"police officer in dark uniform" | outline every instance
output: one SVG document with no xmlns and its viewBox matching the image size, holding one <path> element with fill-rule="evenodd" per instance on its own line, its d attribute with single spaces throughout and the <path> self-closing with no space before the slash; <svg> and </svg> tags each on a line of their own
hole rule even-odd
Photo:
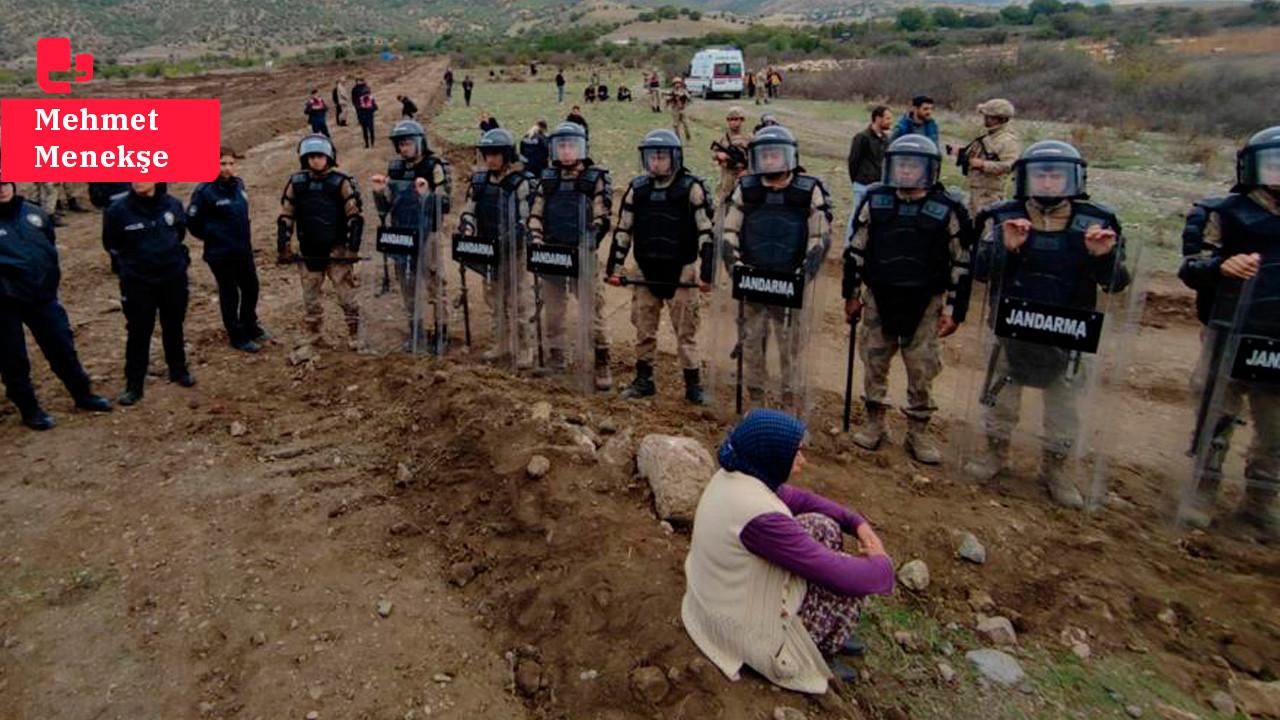
<svg viewBox="0 0 1280 720">
<path fill-rule="evenodd" d="M 594 164 L 589 155 L 589 145 L 585 127 L 573 122 L 564 122 L 548 137 L 553 165 L 544 171 L 539 181 L 529 219 L 529 230 L 532 243 L 569 244 L 577 246 L 579 239 L 591 234 L 597 247 L 610 230 L 612 199 L 611 182 L 607 170 Z M 606 391 L 612 388 L 608 343 L 604 328 L 602 283 L 593 283 L 593 287 L 571 287 L 571 283 L 544 279 L 540 283 L 550 360 L 545 372 L 561 372 L 567 367 L 565 357 L 567 304 L 570 293 L 594 292 L 592 319 L 580 318 L 580 322 L 592 322 L 594 343 L 594 384 L 597 391 Z M 579 213 L 585 205 L 585 214 Z M 588 273 L 594 276 L 592 267 Z"/>
<path fill-rule="evenodd" d="M 290 176 L 281 197 L 281 212 L 277 220 L 277 241 L 278 263 L 293 261 L 292 236 L 296 224 L 303 259 L 299 265 L 306 321 L 313 346 L 324 347 L 330 345 L 322 333 L 323 311 L 320 296 L 324 280 L 329 279 L 342 309 L 349 337 L 348 346 L 354 349 L 359 335 L 360 309 L 356 296 L 356 283 L 353 265 L 357 258 L 363 231 L 362 203 L 354 177 L 337 169 L 337 153 L 331 141 L 323 135 L 314 134 L 303 137 L 298 149 L 301 170 Z"/>
<path fill-rule="evenodd" d="M 53 370 L 71 394 L 78 408 L 101 412 L 111 410 L 111 402 L 91 392 L 90 379 L 78 359 L 67 314 L 57 297 L 60 273 L 53 226 L 41 207 L 17 195 L 17 185 L 0 181 L 0 375 L 9 397 L 19 409 L 23 423 L 34 430 L 47 430 L 56 424 L 55 419 L 40 407 L 30 377 L 30 368 L 23 326 L 29 329 Z"/>
<path fill-rule="evenodd" d="M 1132 278 L 1125 266 L 1120 223 L 1113 209 L 1087 197 L 1085 160 L 1070 143 L 1048 139 L 1029 146 L 1015 163 L 1015 198 L 990 205 L 980 213 L 974 225 L 980 234 L 989 219 L 999 230 L 985 235 L 975 265 L 975 279 L 991 283 L 991 294 L 1090 311 L 1097 309 L 1098 290 L 1112 294 L 1126 289 Z M 1066 473 L 1066 461 L 1080 433 L 1078 389 L 1086 384 L 1080 379 L 1089 369 L 1063 348 L 1001 337 L 994 346 L 997 354 L 989 375 L 1008 379 L 996 395 L 985 402 L 983 422 L 987 451 L 966 464 L 965 472 L 977 480 L 988 481 L 1004 470 L 1008 459 L 1010 437 L 1018 421 L 1022 387 L 1034 387 L 1044 392 L 1043 460 L 1040 479 L 1057 505 L 1080 510 L 1085 501 L 1074 481 Z"/>
<path fill-rule="evenodd" d="M 533 174 L 535 180 L 546 169 L 549 163 L 549 154 L 547 133 L 548 125 L 545 118 L 540 118 L 521 140 L 519 151 L 524 160 L 524 169 Z"/>
<path fill-rule="evenodd" d="M 390 161 L 386 175 L 375 175 L 370 179 L 374 197 L 383 224 L 403 228 L 420 228 L 423 239 L 441 229 L 444 215 L 450 211 L 451 178 L 448 161 L 431 151 L 423 126 L 415 120 L 405 119 L 395 125 L 390 137 L 396 156 Z M 419 270 L 417 257 L 396 255 L 393 259 L 396 277 L 399 282 L 411 332 L 415 310 L 415 288 Z M 435 248 L 436 257 L 427 256 L 427 274 L 428 302 L 439 312 L 445 308 L 444 293 L 445 285 L 439 248 Z M 441 338 L 432 338 L 428 347 L 443 347 L 448 335 L 446 317 L 435 317 L 441 334 Z M 434 196 L 439 202 L 428 202 L 428 196 Z"/>
<path fill-rule="evenodd" d="M 727 266 L 739 263 L 755 268 L 788 273 L 804 272 L 810 281 L 816 276 L 830 246 L 832 211 L 829 197 L 823 183 L 799 165 L 799 151 L 794 135 L 787 128 L 774 124 L 757 129 L 748 148 L 750 174 L 741 177 L 727 200 L 720 251 Z M 751 303 L 744 306 L 739 338 L 744 359 L 746 388 L 754 401 L 763 398 L 766 374 L 766 343 L 771 333 L 780 347 L 783 394 L 794 393 L 802 380 L 793 362 L 804 349 L 783 307 Z"/>
<path fill-rule="evenodd" d="M 684 165 L 681 140 L 672 130 L 662 129 L 650 131 L 639 145 L 642 173 L 631 181 L 623 198 L 606 269 L 607 281 L 621 287 L 620 271 L 634 243 L 636 259 L 645 284 L 636 284 L 633 290 L 632 321 L 637 330 L 635 380 L 621 393 L 625 399 L 654 395 L 653 364 L 656 355 L 658 327 L 665 304 L 677 338 L 679 360 L 683 371 L 687 401 L 704 405 L 706 400 L 700 377 L 701 365 L 696 342 L 700 311 L 700 298 L 691 287 L 677 287 L 677 283 L 692 285 L 698 281 L 697 261 L 708 267 L 715 255 L 711 203 L 705 181 L 689 172 Z M 698 289 L 709 293 L 711 284 L 700 281 Z"/>
<path fill-rule="evenodd" d="M 268 333 L 259 326 L 256 311 L 259 287 L 251 240 L 248 196 L 243 180 L 234 174 L 237 155 L 233 149 L 224 146 L 220 151 L 220 171 L 218 179 L 197 186 L 188 205 L 187 226 L 191 234 L 204 242 L 204 257 L 217 283 L 221 314 L 232 348 L 254 354 L 258 349 L 257 341 L 266 339 Z"/>
<path fill-rule="evenodd" d="M 1247 395 L 1254 435 L 1245 463 L 1246 494 L 1235 518 L 1274 537 L 1280 536 L 1280 523 L 1275 508 L 1280 485 L 1280 390 L 1270 384 L 1236 382 L 1228 378 L 1231 368 L 1221 367 L 1226 333 L 1242 331 L 1232 327 L 1241 284 L 1258 276 L 1263 267 L 1280 263 L 1280 125 L 1257 132 L 1237 154 L 1236 183 L 1227 196 L 1198 201 L 1189 213 L 1183 235 L 1183 262 L 1178 276 L 1197 293 L 1197 314 L 1204 325 L 1200 358 L 1190 383 L 1206 414 L 1239 415 Z M 1204 457 L 1197 463 L 1199 474 L 1189 505 L 1182 510 L 1182 520 L 1194 527 L 1209 527 L 1222 478 L 1222 464 L 1229 447 L 1232 418 L 1198 416 L 1198 433 L 1212 436 L 1195 439 Z M 1274 308 L 1258 304 L 1273 299 L 1275 272 L 1266 272 L 1249 308 L 1238 315 L 1250 325 L 1273 331 L 1277 320 Z M 1215 385 L 1220 402 L 1216 408 L 1210 406 Z"/>
<path fill-rule="evenodd" d="M 870 185 L 855 213 L 854 232 L 846 249 L 842 294 L 846 301 L 846 316 L 852 321 L 863 320 L 858 346 L 864 365 L 865 400 L 869 423 L 853 439 L 856 444 L 871 451 L 877 449 L 886 435 L 884 424 L 888 376 L 893 355 L 900 353 L 907 368 L 908 402 L 904 409 L 909 426 L 904 445 L 914 458 L 929 465 L 942 462 L 942 453 L 925 432 L 934 410 L 931 387 L 942 366 L 939 339 L 953 334 L 966 315 L 971 284 L 970 269 L 971 223 L 962 198 L 947 191 L 940 181 L 941 154 L 935 144 L 924 135 L 908 134 L 894 141 L 886 151 L 881 183 Z"/>
<path fill-rule="evenodd" d="M 116 400 L 123 406 L 133 405 L 142 398 L 149 363 L 151 338 L 158 313 L 169 381 L 189 388 L 196 383 L 187 368 L 184 344 L 183 325 L 189 297 L 188 272 L 189 252 L 184 243 L 186 233 L 185 214 L 180 200 L 168 194 L 166 183 L 133 182 L 129 193 L 105 210 L 103 226 L 103 244 L 110 256 L 113 271 L 119 276 L 127 333 L 125 374 L 126 390 Z"/>
</svg>

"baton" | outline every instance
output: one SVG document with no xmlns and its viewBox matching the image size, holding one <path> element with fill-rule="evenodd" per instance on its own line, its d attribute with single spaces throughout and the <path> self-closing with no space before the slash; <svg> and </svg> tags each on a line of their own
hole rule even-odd
<svg viewBox="0 0 1280 720">
<path fill-rule="evenodd" d="M 860 318 L 856 315 L 849 319 L 849 332 L 848 353 L 842 426 L 843 432 L 848 433 L 850 429 L 851 403 L 853 384 L 857 320 Z"/>
<path fill-rule="evenodd" d="M 697 282 L 679 282 L 656 281 L 641 279 L 636 279 L 625 277 L 620 277 L 621 285 L 625 287 L 630 285 L 654 287 L 681 288 L 698 288 Z"/>
<path fill-rule="evenodd" d="M 319 262 L 350 263 L 371 260 L 370 256 L 345 257 L 323 256 L 304 256 L 294 255 L 294 256 L 279 259 L 279 263 L 284 264 L 292 264 L 312 261 Z"/>
</svg>

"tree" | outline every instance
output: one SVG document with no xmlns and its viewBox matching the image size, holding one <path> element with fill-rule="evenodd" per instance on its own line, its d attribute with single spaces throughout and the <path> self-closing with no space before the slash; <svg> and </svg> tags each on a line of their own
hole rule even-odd
<svg viewBox="0 0 1280 720">
<path fill-rule="evenodd" d="M 931 12 L 932 20 L 935 25 L 945 28 L 954 28 L 961 27 L 963 20 L 960 13 L 953 8 L 946 6 L 939 6 L 933 8 Z"/>
<path fill-rule="evenodd" d="M 1255 12 L 1266 15 L 1276 15 L 1280 9 L 1280 0 L 1252 0 L 1251 7 Z"/>
<path fill-rule="evenodd" d="M 900 29 L 910 32 L 922 30 L 928 28 L 930 19 L 928 14 L 923 9 L 911 7 L 901 10 L 897 15 L 897 24 Z"/>
<path fill-rule="evenodd" d="M 1020 5 L 1007 5 L 999 11 L 1000 18 L 1006 23 L 1013 25 L 1026 25 L 1031 23 L 1031 13 L 1024 7 Z"/>
<path fill-rule="evenodd" d="M 1063 3 L 1059 0 L 1033 0 L 1028 7 L 1029 14 L 1034 18 L 1040 16 L 1049 16 L 1063 11 Z"/>
</svg>

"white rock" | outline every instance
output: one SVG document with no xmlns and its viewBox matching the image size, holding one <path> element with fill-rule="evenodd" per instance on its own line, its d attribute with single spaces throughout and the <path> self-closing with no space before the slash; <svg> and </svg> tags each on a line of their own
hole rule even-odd
<svg viewBox="0 0 1280 720">
<path fill-rule="evenodd" d="M 453 676 L 447 673 L 436 673 L 433 677 L 433 682 L 440 683 L 450 683 L 454 680 Z"/>
<path fill-rule="evenodd" d="M 948 662 L 940 662 L 937 666 L 940 678 L 944 683 L 949 684 L 955 681 L 957 674 L 953 667 Z"/>
<path fill-rule="evenodd" d="M 982 676 L 992 681 L 1005 686 L 1012 686 L 1021 682 L 1025 677 L 1025 673 L 1016 659 L 1004 652 L 992 649 L 981 649 L 968 652 L 966 658 Z"/>
<path fill-rule="evenodd" d="M 996 616 L 983 619 L 976 625 L 977 636 L 987 643 L 1000 646 L 1017 644 L 1017 636 L 1010 620 L 1004 617 Z"/>
<path fill-rule="evenodd" d="M 647 479 L 654 495 L 657 514 L 661 519 L 673 522 L 691 523 L 702 492 L 717 468 L 709 452 L 694 438 L 652 434 L 642 438 L 636 455 L 637 469 L 640 476 Z"/>
<path fill-rule="evenodd" d="M 550 403 L 546 401 L 539 401 L 532 406 L 530 412 L 530 418 L 536 422 L 549 422 L 552 414 L 552 407 Z"/>
<path fill-rule="evenodd" d="M 1235 716 L 1236 711 L 1236 704 L 1234 698 L 1229 694 L 1222 691 L 1218 691 L 1211 696 L 1209 703 L 1216 711 L 1229 717 Z"/>
<path fill-rule="evenodd" d="M 959 556 L 964 559 L 979 565 L 985 564 L 986 558 L 986 552 L 984 547 L 972 533 L 967 532 L 962 535 L 961 542 L 957 551 Z"/>
<path fill-rule="evenodd" d="M 1088 660 L 1091 656 L 1091 649 L 1089 645 L 1085 643 L 1080 642 L 1072 644 L 1071 649 L 1072 653 L 1078 657 L 1081 661 Z"/>
<path fill-rule="evenodd" d="M 774 709 L 772 716 L 773 720 L 807 720 L 807 715 L 803 712 L 794 708 L 783 706 L 779 706 Z"/>
<path fill-rule="evenodd" d="M 526 469 L 528 476 L 535 479 L 539 479 L 545 476 L 550 470 L 551 464 L 549 459 L 541 455 L 533 455 L 530 459 Z"/>
<path fill-rule="evenodd" d="M 230 425 L 229 430 L 231 437 L 239 437 L 245 435 L 247 432 L 247 427 L 243 422 L 237 421 L 233 421 Z"/>
<path fill-rule="evenodd" d="M 927 564 L 922 560 L 916 559 L 903 564 L 898 572 L 898 580 L 904 587 L 917 592 L 925 590 L 930 585 L 930 573 Z"/>
<path fill-rule="evenodd" d="M 393 608 L 393 604 L 391 601 L 383 599 L 378 601 L 376 605 L 376 610 L 379 616 L 386 618 L 391 614 Z"/>
</svg>

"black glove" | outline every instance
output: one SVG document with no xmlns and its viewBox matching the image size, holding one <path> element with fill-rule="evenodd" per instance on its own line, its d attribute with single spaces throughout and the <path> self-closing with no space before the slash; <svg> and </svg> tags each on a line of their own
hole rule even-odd
<svg viewBox="0 0 1280 720">
<path fill-rule="evenodd" d="M 277 221 L 277 247 L 278 255 L 285 255 L 292 237 L 292 225 L 283 217 L 279 217 Z"/>
<path fill-rule="evenodd" d="M 714 243 L 705 243 L 701 246 L 700 253 L 701 262 L 700 269 L 700 278 L 702 282 L 710 284 L 713 279 L 715 248 Z"/>
<path fill-rule="evenodd" d="M 806 275 L 810 278 L 815 277 L 821 267 L 825 253 L 822 246 L 811 248 L 806 255 L 803 265 L 803 269 Z"/>
<path fill-rule="evenodd" d="M 356 215 L 349 218 L 347 222 L 347 246 L 350 251 L 355 252 L 359 251 L 362 239 L 362 234 L 364 222 L 362 215 Z"/>
</svg>

